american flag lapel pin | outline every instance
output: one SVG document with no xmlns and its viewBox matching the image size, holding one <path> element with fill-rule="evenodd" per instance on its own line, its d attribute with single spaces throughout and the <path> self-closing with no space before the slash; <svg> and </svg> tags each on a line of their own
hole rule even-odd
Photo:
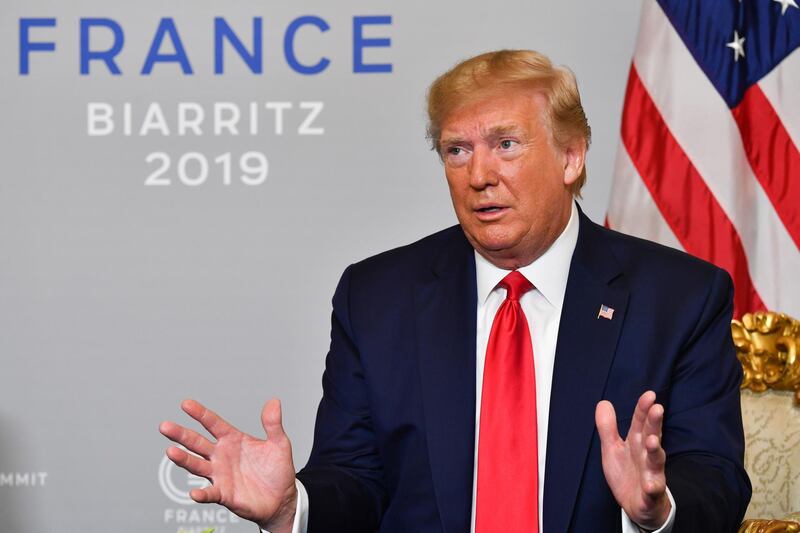
<svg viewBox="0 0 800 533">
<path fill-rule="evenodd" d="M 601 305 L 598 313 L 597 318 L 598 319 L 602 317 L 608 320 L 612 320 L 613 318 L 614 309 L 609 307 L 605 305 Z"/>
</svg>

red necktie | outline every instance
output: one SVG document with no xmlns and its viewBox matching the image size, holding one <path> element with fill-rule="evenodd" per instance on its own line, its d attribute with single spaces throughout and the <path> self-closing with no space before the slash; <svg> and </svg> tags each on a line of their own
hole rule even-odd
<svg viewBox="0 0 800 533">
<path fill-rule="evenodd" d="M 518 270 L 507 275 L 498 285 L 506 288 L 507 294 L 494 319 L 488 341 L 483 379 L 479 434 L 475 533 L 538 533 L 538 464 L 536 396 L 533 351 L 528 325 L 519 301 L 522 295 L 534 287 Z"/>
</svg>

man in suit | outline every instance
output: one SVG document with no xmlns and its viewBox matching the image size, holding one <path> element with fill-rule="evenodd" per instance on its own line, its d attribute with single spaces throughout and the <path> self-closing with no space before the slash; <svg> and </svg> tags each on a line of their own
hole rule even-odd
<svg viewBox="0 0 800 533">
<path fill-rule="evenodd" d="M 470 58 L 436 80 L 429 91 L 429 136 L 442 159 L 459 225 L 348 267 L 334 295 L 331 340 L 311 456 L 306 467 L 295 475 L 289 441 L 282 429 L 279 402 L 270 400 L 261 412 L 267 440 L 243 434 L 195 401 L 185 401 L 182 408 L 216 437 L 216 441 L 167 421 L 161 432 L 195 454 L 173 447 L 166 452 L 177 464 L 213 483 L 190 494 L 198 502 L 218 502 L 269 531 L 498 532 L 735 531 L 749 501 L 750 485 L 742 466 L 743 444 L 738 388 L 741 375 L 730 338 L 731 280 L 722 270 L 679 252 L 603 229 L 582 214 L 573 199 L 584 182 L 589 130 L 572 74 L 533 51 L 501 51 Z"/>
</svg>

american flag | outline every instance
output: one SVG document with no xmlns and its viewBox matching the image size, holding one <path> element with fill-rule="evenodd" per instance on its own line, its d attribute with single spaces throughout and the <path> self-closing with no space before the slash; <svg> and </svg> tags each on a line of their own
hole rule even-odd
<svg viewBox="0 0 800 533">
<path fill-rule="evenodd" d="M 609 307 L 605 305 L 601 305 L 597 318 L 599 319 L 601 317 L 606 318 L 604 319 L 612 320 L 613 318 L 614 309 Z"/>
<path fill-rule="evenodd" d="M 747 312 L 768 309 L 800 317 L 800 55 L 800 8 L 795 0 L 644 0 L 638 38 L 628 81 L 622 119 L 621 138 L 607 218 L 608 227 L 678 248 L 727 269 L 735 282 L 734 315 L 738 317 Z"/>
</svg>

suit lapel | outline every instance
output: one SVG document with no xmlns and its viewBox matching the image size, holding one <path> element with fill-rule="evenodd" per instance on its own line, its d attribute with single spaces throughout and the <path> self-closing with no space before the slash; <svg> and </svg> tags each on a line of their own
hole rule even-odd
<svg viewBox="0 0 800 533">
<path fill-rule="evenodd" d="M 604 233 L 581 212 L 579 236 L 571 264 L 558 335 L 550 401 L 543 510 L 544 531 L 568 531 L 590 444 L 595 430 L 594 415 L 596 404 L 602 397 L 607 377 L 614 355 L 628 300 L 628 292 L 619 278 L 621 274 L 618 263 L 608 247 Z M 602 304 L 614 310 L 611 320 L 598 315 Z"/>
<path fill-rule="evenodd" d="M 415 303 L 419 365 L 420 369 L 425 426 L 434 488 L 444 531 L 451 533 L 468 531 L 471 517 L 474 451 L 476 366 L 475 362 L 476 320 L 476 292 L 475 269 L 473 250 L 458 227 L 457 234 L 443 248 L 428 277 L 418 283 L 415 292 Z"/>
</svg>

